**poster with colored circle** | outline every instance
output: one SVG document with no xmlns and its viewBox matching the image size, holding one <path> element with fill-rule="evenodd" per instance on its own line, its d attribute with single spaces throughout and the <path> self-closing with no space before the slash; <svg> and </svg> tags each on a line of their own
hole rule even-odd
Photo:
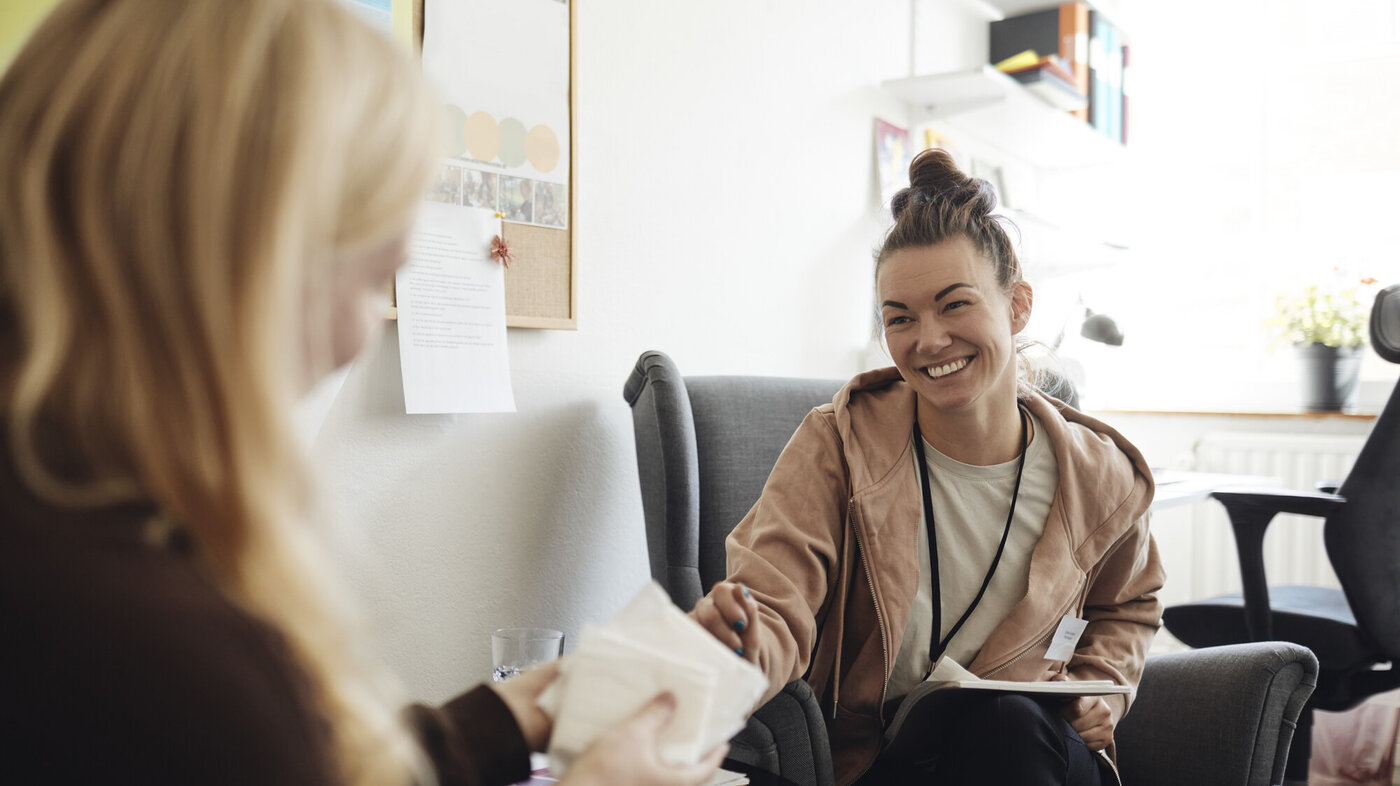
<svg viewBox="0 0 1400 786">
<path fill-rule="evenodd" d="M 515 118 L 506 118 L 499 121 L 488 112 L 480 110 L 468 115 L 457 106 L 448 106 L 446 110 L 450 129 L 451 145 L 454 155 L 460 155 L 479 163 L 499 165 L 507 170 L 528 169 L 548 182 L 562 165 L 562 150 L 558 134 L 549 126 L 541 124 L 527 129 L 522 121 Z"/>
<path fill-rule="evenodd" d="M 432 24 L 425 26 L 422 56 L 424 72 L 434 81 L 446 104 L 444 111 L 450 135 L 449 157 L 466 171 L 496 176 L 497 207 L 507 221 L 521 221 L 562 228 L 568 226 L 567 191 L 570 169 L 569 60 L 569 6 L 560 0 L 475 0 L 469 3 L 427 0 Z M 473 186 L 487 181 L 464 181 L 464 199 L 475 200 Z"/>
</svg>

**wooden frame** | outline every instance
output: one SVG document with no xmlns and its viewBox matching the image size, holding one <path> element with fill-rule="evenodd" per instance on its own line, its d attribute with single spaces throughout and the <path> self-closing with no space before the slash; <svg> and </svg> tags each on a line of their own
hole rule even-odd
<svg viewBox="0 0 1400 786">
<path fill-rule="evenodd" d="M 578 325 L 577 224 L 578 140 L 577 127 L 577 0 L 567 0 L 569 4 L 569 160 L 567 229 L 559 229 L 503 221 L 503 234 L 517 258 L 505 272 L 506 327 L 577 330 Z M 415 51 L 421 55 L 425 22 L 423 0 L 413 0 L 413 36 Z M 397 316 L 394 308 L 390 318 Z"/>
</svg>

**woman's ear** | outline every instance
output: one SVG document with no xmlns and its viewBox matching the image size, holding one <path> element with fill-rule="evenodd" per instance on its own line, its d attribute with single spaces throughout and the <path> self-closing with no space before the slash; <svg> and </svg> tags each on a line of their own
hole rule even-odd
<svg viewBox="0 0 1400 786">
<path fill-rule="evenodd" d="M 1033 303 L 1033 290 L 1029 283 L 1023 280 L 1015 283 L 1011 293 L 1011 326 L 1013 335 L 1020 333 L 1027 325 L 1032 311 Z"/>
</svg>

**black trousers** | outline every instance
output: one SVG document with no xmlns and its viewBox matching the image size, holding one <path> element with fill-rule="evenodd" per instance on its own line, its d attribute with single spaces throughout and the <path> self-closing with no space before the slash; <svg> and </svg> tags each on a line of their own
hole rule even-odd
<svg viewBox="0 0 1400 786">
<path fill-rule="evenodd" d="M 1012 786 L 1103 786 L 1096 754 L 1090 751 L 1073 727 L 1061 716 L 1062 701 L 1033 699 L 1015 694 L 993 694 L 972 703 L 952 724 L 943 739 L 930 741 L 930 760 L 916 764 L 879 760 L 858 782 L 859 786 L 950 786 L 994 784 Z"/>
</svg>

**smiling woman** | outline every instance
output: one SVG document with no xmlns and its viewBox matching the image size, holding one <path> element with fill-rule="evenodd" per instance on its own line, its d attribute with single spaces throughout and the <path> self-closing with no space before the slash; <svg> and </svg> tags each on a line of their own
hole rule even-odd
<svg viewBox="0 0 1400 786">
<path fill-rule="evenodd" d="M 782 453 L 757 504 L 726 540 L 728 577 L 699 602 L 692 614 L 720 640 L 766 669 L 772 693 L 803 674 L 825 707 L 837 782 L 877 784 L 900 782 L 1094 784 L 1109 782 L 1114 729 L 1130 697 L 1081 698 L 1066 704 L 1044 704 L 1008 694 L 971 702 L 947 736 L 918 745 L 930 758 L 916 762 L 883 757 L 883 734 L 903 698 L 945 657 L 981 677 L 1018 681 L 1103 679 L 1134 686 L 1160 615 L 1161 567 L 1144 518 L 1153 493 L 1150 473 L 1140 453 L 1113 429 L 1038 391 L 1017 352 L 1017 337 L 1030 316 L 1034 297 L 998 217 L 992 187 L 959 171 L 943 150 L 920 153 L 910 167 L 911 184 L 892 200 L 895 222 L 876 260 L 882 331 L 896 366 L 856 376 L 829 404 L 812 411 Z M 1063 654 L 1048 647 L 1065 630 L 1084 630 Z"/>
</svg>

